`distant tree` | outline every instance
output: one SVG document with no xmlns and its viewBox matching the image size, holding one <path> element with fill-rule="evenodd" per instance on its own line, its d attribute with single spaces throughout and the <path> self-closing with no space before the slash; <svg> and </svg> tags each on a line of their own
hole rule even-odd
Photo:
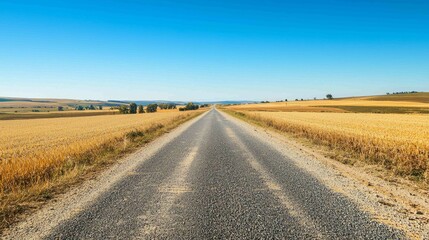
<svg viewBox="0 0 429 240">
<path fill-rule="evenodd" d="M 167 109 L 167 106 L 169 106 L 165 103 L 161 103 L 158 105 L 161 110 L 166 109 Z"/>
<path fill-rule="evenodd" d="M 187 103 L 187 105 L 185 106 L 185 110 L 195 110 L 199 109 L 199 106 L 191 102 Z"/>
<path fill-rule="evenodd" d="M 135 103 L 131 103 L 129 109 L 130 109 L 129 112 L 131 114 L 136 114 L 137 112 L 137 104 Z"/>
<path fill-rule="evenodd" d="M 302 97 L 301 100 L 302 101 L 304 101 Z"/>
<path fill-rule="evenodd" d="M 98 108 L 99 110 L 103 110 L 103 106 L 101 105 L 99 105 Z"/>
<path fill-rule="evenodd" d="M 121 105 L 119 108 L 119 113 L 124 114 L 128 114 L 130 111 L 129 107 L 126 105 Z"/>
<path fill-rule="evenodd" d="M 156 112 L 158 107 L 158 105 L 156 104 L 149 104 L 148 106 L 147 104 L 146 111 L 148 113 Z"/>
<path fill-rule="evenodd" d="M 295 101 L 300 101 L 297 99 L 295 99 Z"/>
<path fill-rule="evenodd" d="M 315 98 L 314 96 L 314 100 L 317 100 L 316 96 Z"/>
<path fill-rule="evenodd" d="M 387 91 L 386 95 L 390 95 L 389 91 L 388 93 Z"/>
<path fill-rule="evenodd" d="M 183 107 L 179 107 L 179 111 L 184 111 L 187 110 Z"/>
<path fill-rule="evenodd" d="M 78 106 L 74 109 L 80 111 L 84 110 L 84 107 L 79 105 L 80 106 Z"/>
<path fill-rule="evenodd" d="M 58 106 L 58 111 L 64 111 L 64 107 L 62 106 Z"/>
<path fill-rule="evenodd" d="M 167 108 L 170 109 L 176 109 L 177 108 L 176 104 L 172 103 L 169 103 Z"/>
<path fill-rule="evenodd" d="M 285 99 L 285 102 L 289 101 L 287 100 L 289 99 Z"/>
<path fill-rule="evenodd" d="M 144 109 L 143 105 L 139 105 L 138 108 L 138 113 L 144 113 Z"/>
<path fill-rule="evenodd" d="M 96 110 L 95 106 L 91 104 L 91 105 L 88 106 L 87 109 L 92 110 Z"/>
<path fill-rule="evenodd" d="M 326 97 L 327 99 L 332 100 L 333 98 L 332 94 L 327 94 Z"/>
</svg>

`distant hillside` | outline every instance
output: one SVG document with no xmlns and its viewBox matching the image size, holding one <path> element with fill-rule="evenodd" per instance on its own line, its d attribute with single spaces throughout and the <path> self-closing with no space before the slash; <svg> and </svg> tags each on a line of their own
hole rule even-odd
<svg viewBox="0 0 429 240">
<path fill-rule="evenodd" d="M 156 100 L 110 100 L 106 101 L 96 100 L 88 100 L 66 99 L 35 98 L 24 98 L 4 97 L 0 97 L 0 108 L 53 108 L 57 108 L 58 106 L 69 107 L 73 108 L 78 105 L 85 106 L 91 105 L 98 106 L 119 106 L 124 104 L 135 103 L 139 105 L 146 105 L 154 103 L 158 104 L 163 103 L 172 103 L 178 105 L 183 105 L 188 102 L 182 101 Z M 194 101 L 194 103 L 199 104 L 233 104 L 252 103 L 256 103 L 256 101 Z"/>
<path fill-rule="evenodd" d="M 109 100 L 106 102 L 111 103 L 124 104 L 135 103 L 138 105 L 142 105 L 147 106 L 145 105 L 156 103 L 156 104 L 165 103 L 171 103 L 179 105 L 187 104 L 185 102 L 179 101 L 158 100 Z"/>
<path fill-rule="evenodd" d="M 38 98 L 24 98 L 4 97 L 0 97 L 0 108 L 57 108 L 58 106 L 69 107 L 74 107 L 79 105 L 84 106 L 92 105 L 97 106 L 117 106 L 121 104 L 109 103 L 104 101 L 98 100 L 86 100 L 64 99 L 60 99 Z"/>
<path fill-rule="evenodd" d="M 178 101 L 158 100 L 108 100 L 109 103 L 117 103 L 124 104 L 135 103 L 139 105 L 146 105 L 154 103 L 158 104 L 163 103 L 171 103 L 179 105 L 183 105 L 187 103 L 188 102 L 182 101 Z M 256 101 L 250 101 L 245 100 L 241 101 L 194 101 L 195 104 L 237 104 L 252 103 L 256 103 Z"/>
<path fill-rule="evenodd" d="M 366 100 L 381 101 L 399 101 L 414 102 L 425 103 L 429 103 L 429 92 L 419 92 L 417 93 L 395 94 L 384 95 L 380 96 L 373 96 L 365 97 Z"/>
<path fill-rule="evenodd" d="M 199 104 L 222 104 L 226 105 L 231 104 L 239 104 L 256 103 L 260 103 L 257 101 L 253 101 L 243 100 L 241 101 L 216 101 L 200 102 L 196 102 Z"/>
</svg>

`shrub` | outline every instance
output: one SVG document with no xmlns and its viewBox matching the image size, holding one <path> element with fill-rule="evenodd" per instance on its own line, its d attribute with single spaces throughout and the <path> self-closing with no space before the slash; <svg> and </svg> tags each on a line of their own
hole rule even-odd
<svg viewBox="0 0 429 240">
<path fill-rule="evenodd" d="M 144 113 L 144 109 L 143 105 L 139 105 L 138 108 L 138 113 Z"/>
<path fill-rule="evenodd" d="M 128 114 L 130 111 L 129 107 L 126 105 L 121 105 L 119 108 L 119 113 L 124 114 Z"/>
<path fill-rule="evenodd" d="M 186 107 L 185 105 L 185 110 L 195 110 L 199 109 L 199 106 L 195 104 L 191 103 L 193 102 L 188 102 L 190 103 L 187 103 Z"/>
<path fill-rule="evenodd" d="M 137 112 L 137 104 L 135 103 L 131 103 L 129 109 L 130 109 L 129 112 L 131 114 L 136 114 Z"/>
<path fill-rule="evenodd" d="M 147 113 L 156 112 L 158 107 L 158 105 L 156 104 L 149 104 L 148 106 L 147 104 L 146 111 Z"/>
</svg>

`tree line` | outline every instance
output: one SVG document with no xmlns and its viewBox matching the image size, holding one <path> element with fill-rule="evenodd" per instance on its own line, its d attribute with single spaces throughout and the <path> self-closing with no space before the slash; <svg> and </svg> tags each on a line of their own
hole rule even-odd
<svg viewBox="0 0 429 240">
<path fill-rule="evenodd" d="M 408 94 L 419 93 L 416 91 L 404 91 L 400 92 L 395 92 L 391 93 L 387 92 L 386 95 L 390 95 L 393 94 L 391 95 L 400 94 Z"/>
<path fill-rule="evenodd" d="M 146 113 L 150 113 L 157 112 L 158 108 L 163 110 L 166 109 L 176 109 L 177 105 L 173 103 L 167 103 L 155 104 L 157 103 L 152 104 L 148 104 L 145 109 L 143 105 L 138 105 L 135 103 L 131 103 L 128 105 L 121 105 L 118 109 L 120 114 L 129 114 Z M 185 107 L 180 107 L 179 110 L 180 111 L 196 110 L 200 108 L 208 107 L 210 105 L 208 104 L 204 104 L 200 105 L 190 102 L 185 105 Z"/>
<path fill-rule="evenodd" d="M 91 105 L 85 106 L 77 105 L 79 106 L 75 106 L 75 110 L 80 110 L 78 111 L 87 110 L 102 110 L 103 108 L 104 107 L 100 105 L 98 106 Z M 58 111 L 63 111 L 64 109 L 64 108 L 60 106 L 59 108 L 58 106 Z"/>
<path fill-rule="evenodd" d="M 333 96 L 332 94 L 327 94 L 325 99 L 331 100 L 335 98 Z M 274 102 L 288 102 L 288 99 L 283 99 L 285 100 L 279 100 Z M 300 99 L 296 98 L 295 101 L 304 101 L 304 99 L 302 98 Z M 259 103 L 270 103 L 270 101 L 262 101 Z M 313 100 L 317 100 L 316 96 L 315 98 L 314 96 Z M 309 100 L 308 98 L 307 100 Z"/>
<path fill-rule="evenodd" d="M 147 113 L 157 112 L 158 106 L 159 108 L 158 104 L 149 104 L 146 106 L 146 110 L 145 110 L 143 105 L 138 105 L 135 103 L 131 103 L 128 105 L 121 105 L 118 109 L 120 114 L 128 114 Z M 163 107 L 162 109 L 164 109 Z"/>
</svg>

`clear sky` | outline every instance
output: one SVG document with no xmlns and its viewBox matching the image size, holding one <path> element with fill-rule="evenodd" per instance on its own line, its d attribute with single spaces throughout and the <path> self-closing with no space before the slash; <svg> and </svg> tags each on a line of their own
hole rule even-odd
<svg viewBox="0 0 429 240">
<path fill-rule="evenodd" d="M 0 96 L 73 98 L 82 99 L 120 99 L 141 100 L 146 99 L 189 100 L 268 100 L 322 97 L 331 92 L 335 96 L 365 95 L 408 90 L 429 91 L 429 0 L 307 0 L 287 1 L 219 0 L 165 1 L 161 0 L 139 1 L 135 0 L 99 1 L 36 0 L 32 1 L 0 0 Z"/>
</svg>

